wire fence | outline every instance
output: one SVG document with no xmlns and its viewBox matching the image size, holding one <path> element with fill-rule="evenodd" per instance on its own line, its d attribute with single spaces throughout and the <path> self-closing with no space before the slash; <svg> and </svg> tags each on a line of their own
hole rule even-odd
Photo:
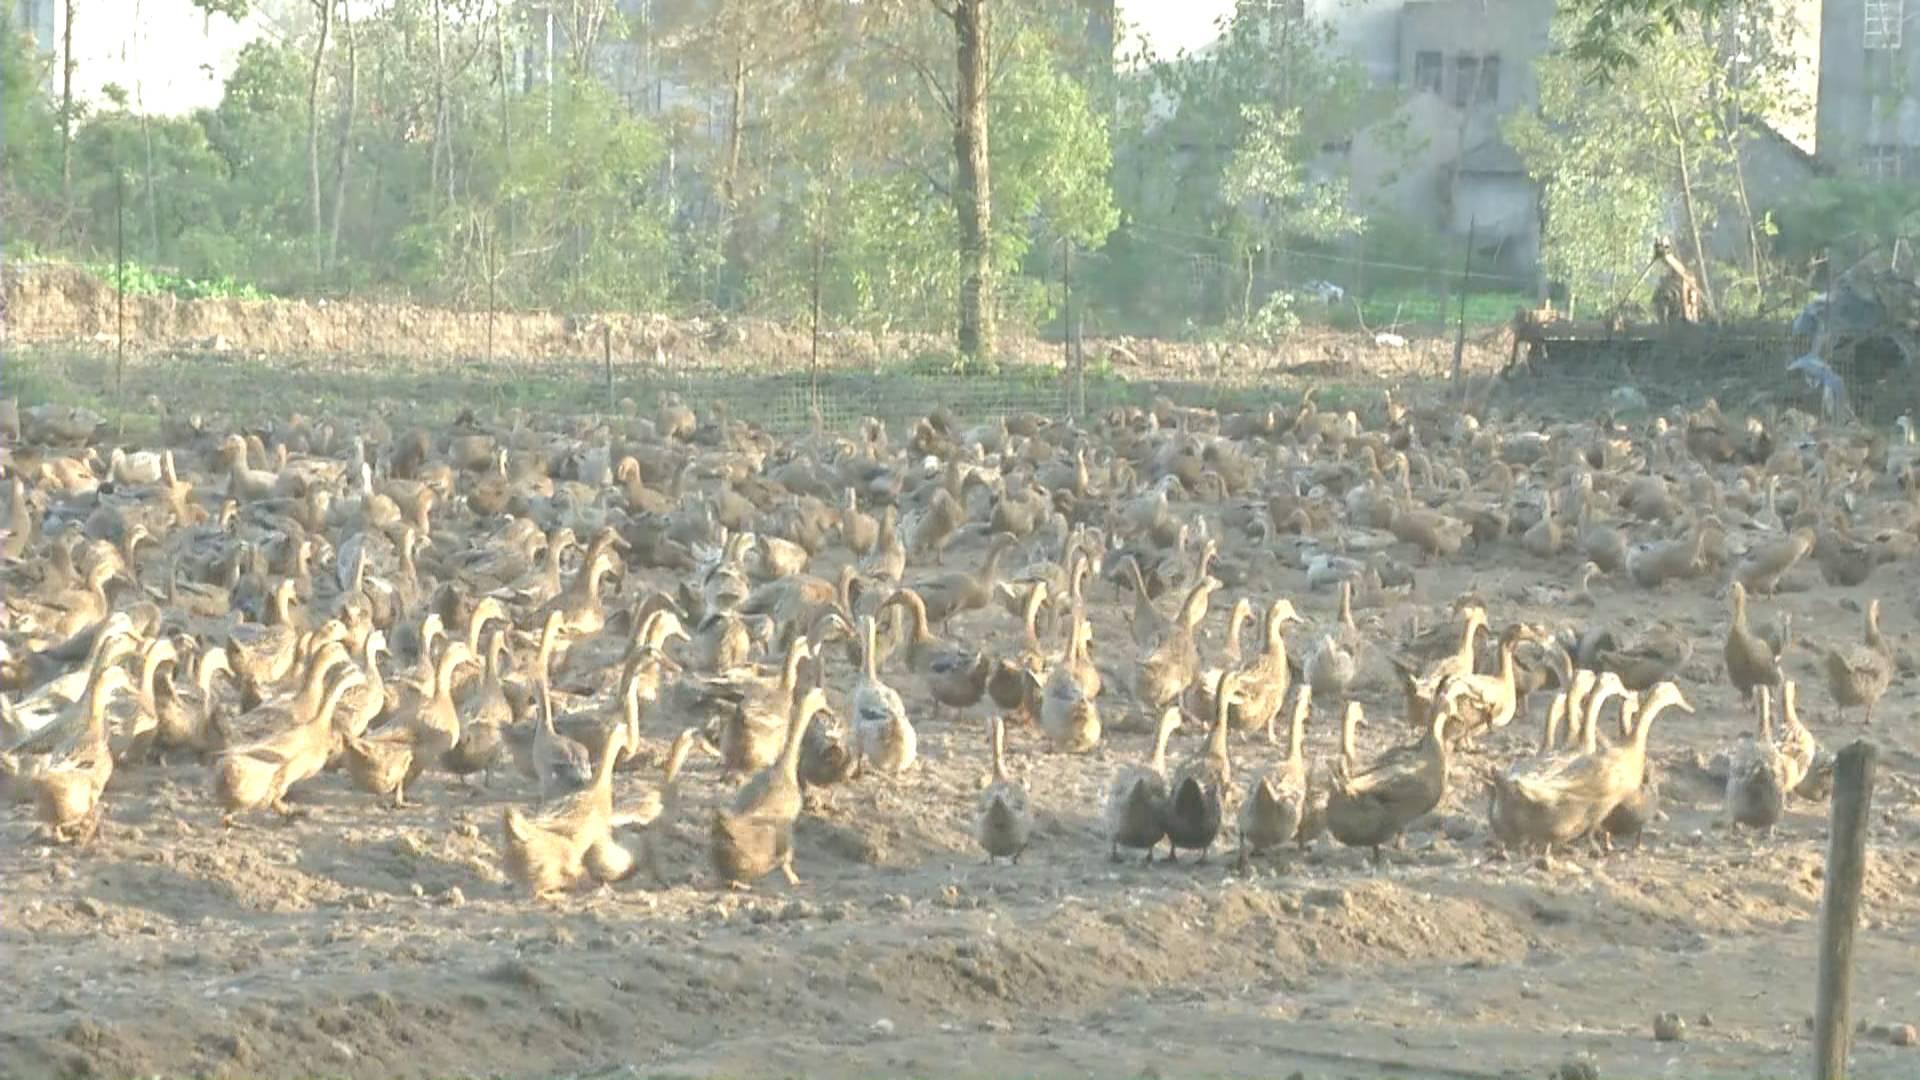
<svg viewBox="0 0 1920 1080">
<path fill-rule="evenodd" d="M 123 416 L 156 408 L 277 414 L 335 409 L 450 417 L 464 408 L 571 415 L 648 413 L 669 396 L 780 433 L 851 429 L 868 416 L 900 429 L 938 405 L 966 423 L 1016 416 L 1076 418 L 1163 397 L 1188 405 L 1233 407 L 1314 389 L 1333 398 L 1498 371 L 1517 355 L 1510 324 L 1534 297 L 1468 238 L 1451 266 L 1390 252 L 1273 250 L 1238 265 L 1222 257 L 1217 239 L 1137 224 L 1105 251 L 1087 253 L 1062 242 L 1028 260 L 1027 275 L 1009 292 L 1032 334 L 1009 333 L 993 368 L 957 365 L 947 334 L 834 324 L 819 312 L 787 322 L 721 315 L 514 310 L 489 294 L 468 307 L 418 303 L 392 296 L 267 297 L 223 284 L 185 281 L 127 259 L 123 244 L 106 265 L 14 261 L 0 268 L 4 346 L 0 395 L 85 404 Z M 1784 371 L 1802 347 L 1780 326 L 1663 329 L 1615 325 L 1571 328 L 1519 379 L 1488 391 L 1521 407 L 1589 414 L 1625 386 L 1655 409 L 1713 394 L 1724 402 L 1822 406 L 1818 388 Z M 1158 254 L 1157 274 L 1179 277 L 1195 304 L 1239 314 L 1228 327 L 1137 324 L 1114 277 L 1139 264 L 1142 247 Z M 1884 366 L 1868 371 L 1849 353 L 1834 360 L 1862 417 L 1884 423 L 1916 406 L 1910 369 Z M 901 312 L 905 325 L 936 325 L 945 316 L 931 310 Z"/>
</svg>

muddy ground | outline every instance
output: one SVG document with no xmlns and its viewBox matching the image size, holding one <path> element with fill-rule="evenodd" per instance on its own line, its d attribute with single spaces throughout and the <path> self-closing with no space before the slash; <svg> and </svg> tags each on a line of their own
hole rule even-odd
<svg viewBox="0 0 1920 1080">
<path fill-rule="evenodd" d="M 1495 619 L 1597 619 L 1630 633 L 1653 613 L 1701 636 L 1684 684 L 1698 715 L 1671 714 L 1653 740 L 1670 816 L 1639 851 L 1558 859 L 1551 868 L 1489 857 L 1479 768 L 1518 754 L 1545 705 L 1453 767 L 1452 792 L 1381 871 L 1337 846 L 1273 858 L 1241 880 L 1220 851 L 1204 865 L 1110 864 L 1095 807 L 1114 767 L 1145 754 L 1147 736 L 1117 732 L 1089 757 L 1047 755 L 1034 732 L 1015 731 L 1012 751 L 1040 812 L 1035 844 L 1018 866 L 987 867 L 970 840 L 970 810 L 987 768 L 979 720 L 930 719 L 916 687 L 897 677 L 921 718 L 925 768 L 912 780 L 860 782 L 800 823 L 797 889 L 769 881 L 747 896 L 716 891 L 704 863 L 704 807 L 722 795 L 714 762 L 696 758 L 689 807 L 663 844 L 668 886 L 642 879 L 546 905 L 519 896 L 500 873 L 500 812 L 531 794 L 517 774 L 472 791 L 444 778 L 420 785 L 421 807 L 388 812 L 332 774 L 298 793 L 307 819 L 223 830 L 197 764 L 116 773 L 106 832 L 86 850 L 38 845 L 23 810 L 0 827 L 0 958 L 15 990 L 0 1020 L 0 1076 L 739 1076 L 1471 1076 L 1545 1077 L 1583 1061 L 1608 1078 L 1801 1076 L 1808 1057 L 1826 808 L 1800 803 L 1770 841 L 1726 832 L 1704 762 L 1745 723 L 1717 662 L 1723 603 L 1700 581 L 1663 594 L 1599 584 L 1593 610 L 1543 606 L 1569 569 L 1504 551 L 1425 577 L 1420 595 L 1436 607 L 1471 581 L 1495 602 Z M 1858 959 L 1858 1076 L 1914 1076 L 1920 1051 L 1893 1047 L 1890 1026 L 1920 1020 L 1920 846 L 1913 678 L 1899 678 L 1870 737 L 1884 750 Z M 1887 627 L 1903 656 L 1911 649 L 1913 569 L 1888 566 L 1858 590 L 1831 590 L 1803 565 L 1776 603 L 1794 612 L 1806 640 L 1793 662 L 1816 734 L 1831 747 L 1867 732 L 1836 718 L 1812 665 L 1825 644 L 1854 640 L 1867 596 L 1888 596 Z M 1331 620 L 1334 600 L 1286 570 L 1261 576 L 1251 595 L 1291 594 L 1311 620 Z M 1103 589 L 1095 652 L 1119 685 L 1127 632 Z M 1386 682 L 1368 688 L 1368 749 L 1404 739 Z M 1010 620 L 998 613 L 963 616 L 955 634 L 977 641 L 1011 637 Z M 1668 1010 L 1688 1021 L 1683 1042 L 1654 1042 L 1651 1021 Z M 1274 761 L 1276 750 L 1254 740 L 1234 747 L 1243 769 Z M 1332 749 L 1331 717 L 1316 712 L 1309 736 L 1315 754 Z M 651 782 L 635 774 L 619 781 L 622 802 Z M 1227 601 L 1208 623 L 1217 641 Z"/>
</svg>

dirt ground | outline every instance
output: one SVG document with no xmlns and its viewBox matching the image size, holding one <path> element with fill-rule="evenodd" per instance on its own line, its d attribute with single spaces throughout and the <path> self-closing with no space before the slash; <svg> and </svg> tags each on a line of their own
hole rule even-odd
<svg viewBox="0 0 1920 1080">
<path fill-rule="evenodd" d="M 1117 730 L 1084 758 L 1046 754 L 1036 732 L 1013 731 L 1010 748 L 1039 813 L 1034 846 L 1017 866 L 988 867 L 971 840 L 971 811 L 988 767 L 980 718 L 933 718 L 915 681 L 895 674 L 920 726 L 924 767 L 907 781 L 860 781 L 798 825 L 799 888 L 768 881 L 747 895 L 716 891 L 705 862 L 705 809 L 725 796 L 715 762 L 695 757 L 688 805 L 661 845 L 669 884 L 634 881 L 548 904 L 526 900 L 501 873 L 501 811 L 533 797 L 517 773 L 473 789 L 433 776 L 409 793 L 423 805 L 388 812 L 333 773 L 294 793 L 305 819 L 222 829 L 199 764 L 116 772 L 103 834 L 87 849 L 42 847 L 26 807 L 0 812 L 0 969 L 15 987 L 0 1020 L 0 1076 L 454 1077 L 459 1076 L 1176 1076 L 1745 1078 L 1803 1076 L 1809 1056 L 1826 807 L 1797 802 L 1771 839 L 1728 833 L 1706 762 L 1749 724 L 1717 659 L 1726 621 L 1720 583 L 1702 579 L 1657 592 L 1602 580 L 1592 609 L 1565 602 L 1576 559 L 1539 563 L 1506 544 L 1419 575 L 1426 622 L 1469 585 L 1492 600 L 1494 622 L 1603 623 L 1629 638 L 1659 618 L 1698 636 L 1682 685 L 1697 714 L 1668 714 L 1652 738 L 1667 814 L 1641 851 L 1510 862 L 1489 852 L 1481 772 L 1529 746 L 1546 702 L 1454 764 L 1450 794 L 1381 869 L 1331 843 L 1261 861 L 1256 878 L 1237 877 L 1224 850 L 1202 865 L 1111 864 L 1098 808 L 1112 770 L 1147 753 L 1147 735 Z M 1893 1046 L 1895 1028 L 1920 1021 L 1920 735 L 1913 730 L 1916 568 L 1889 564 L 1860 588 L 1831 589 L 1805 564 L 1754 615 L 1791 610 L 1803 640 L 1789 662 L 1809 725 L 1828 748 L 1868 735 L 1882 748 L 1855 993 L 1857 1077 L 1890 1078 L 1920 1074 L 1920 1050 Z M 1862 607 L 1875 595 L 1902 665 L 1871 732 L 1836 715 L 1816 667 L 1826 646 L 1858 641 Z M 1217 595 L 1202 654 L 1216 653 L 1233 599 L 1290 596 L 1310 622 L 1289 637 L 1303 651 L 1334 618 L 1334 595 L 1309 590 L 1302 571 L 1260 562 L 1246 587 Z M 1110 672 L 1104 712 L 1124 715 L 1129 634 L 1112 591 L 1096 587 L 1094 658 Z M 1364 754 L 1407 739 L 1379 652 L 1366 658 Z M 235 301 L 227 323 L 158 300 L 139 316 L 158 340 L 243 328 L 246 305 Z M 1118 365 L 1207 376 L 1233 358 L 1220 349 L 1167 356 L 1132 342 Z M 957 618 L 952 636 L 971 642 L 1013 640 L 1014 622 L 996 611 Z M 99 333 L 99 300 L 81 298 L 61 334 Z M 1251 771 L 1279 757 L 1264 741 L 1235 742 L 1236 767 Z M 1669 1011 L 1686 1019 L 1683 1041 L 1655 1042 L 1652 1018 Z M 1315 712 L 1309 752 L 1333 753 L 1333 716 Z M 637 773 L 620 778 L 616 803 L 632 801 L 654 781 Z M 623 591 L 674 585 L 667 575 L 633 572 Z M 7 282 L 12 334 L 23 333 L 18 280 Z M 648 726 L 651 754 L 673 733 L 661 719 Z M 569 341 L 562 319 L 526 340 Z M 828 685 L 847 687 L 851 670 L 838 658 Z M 1199 744 L 1190 731 L 1175 739 L 1176 761 Z M 972 566 L 979 551 L 958 550 L 947 565 Z M 42 297 L 42 327 L 63 309 Z M 1446 351 L 1419 345 L 1423 365 Z"/>
<path fill-rule="evenodd" d="M 1204 865 L 1110 864 L 1096 808 L 1114 766 L 1145 754 L 1145 735 L 1115 733 L 1090 757 L 1047 755 L 1034 732 L 1014 732 L 1012 751 L 1040 812 L 1035 844 L 1018 866 L 988 868 L 970 840 L 970 810 L 987 768 L 978 721 L 935 720 L 901 677 L 921 724 L 925 767 L 911 780 L 859 782 L 799 825 L 797 889 L 766 883 L 747 896 L 715 891 L 704 861 L 704 807 L 721 792 L 714 763 L 695 758 L 691 804 L 664 845 L 669 887 L 636 881 L 547 905 L 510 890 L 500 870 L 500 811 L 531 796 L 517 774 L 471 792 L 446 779 L 422 784 L 418 809 L 380 810 L 336 773 L 297 793 L 307 819 L 223 830 L 194 764 L 116 773 L 105 834 L 89 849 L 50 849 L 32 842 L 27 814 L 15 812 L 0 843 L 0 958 L 14 991 L 0 1022 L 0 1076 L 1071 1076 L 1547 1077 L 1582 1061 L 1607 1078 L 1800 1076 L 1807 1059 L 1826 808 L 1800 803 L 1770 841 L 1725 832 L 1703 762 L 1745 723 L 1717 662 L 1723 604 L 1700 582 L 1667 594 L 1598 585 L 1593 618 L 1632 633 L 1652 612 L 1701 637 L 1684 686 L 1698 715 L 1672 717 L 1653 738 L 1670 817 L 1639 852 L 1557 859 L 1552 868 L 1489 859 L 1479 767 L 1519 753 L 1544 705 L 1452 768 L 1452 792 L 1381 871 L 1337 846 L 1276 858 L 1241 880 L 1220 851 Z M 1920 1051 L 1892 1047 L 1887 1026 L 1920 1020 L 1920 877 L 1912 677 L 1903 676 L 1881 704 L 1883 753 L 1857 974 L 1857 1076 L 1914 1076 Z M 1866 732 L 1836 719 L 1811 664 L 1824 644 L 1856 639 L 1864 599 L 1884 594 L 1896 649 L 1911 654 L 1913 570 L 1888 566 L 1858 590 L 1830 590 L 1803 566 L 1776 602 L 1795 613 L 1807 641 L 1793 663 L 1816 733 L 1831 747 Z M 1539 590 L 1564 581 L 1566 569 L 1507 554 L 1427 576 L 1420 592 L 1436 608 L 1470 580 L 1495 602 L 1495 618 L 1567 619 Z M 1334 601 L 1289 570 L 1262 577 L 1252 596 L 1291 595 L 1311 620 L 1331 620 Z M 1404 739 L 1387 685 L 1371 679 L 1367 750 Z M 1126 655 L 1124 626 L 1102 588 L 1095 653 L 1105 666 Z M 1010 632 L 1005 615 L 975 613 L 955 623 L 955 636 L 982 641 Z M 1671 1010 L 1688 1021 L 1684 1042 L 1654 1042 L 1652 1018 Z M 1256 740 L 1233 747 L 1243 769 L 1272 762 L 1276 751 Z M 1330 716 L 1314 715 L 1311 751 L 1331 751 Z M 617 803 L 649 783 L 636 775 L 621 779 Z"/>
</svg>

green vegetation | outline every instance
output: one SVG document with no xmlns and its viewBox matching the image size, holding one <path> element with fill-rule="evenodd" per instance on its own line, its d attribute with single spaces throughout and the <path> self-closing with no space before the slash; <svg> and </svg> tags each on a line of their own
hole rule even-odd
<svg viewBox="0 0 1920 1080">
<path fill-rule="evenodd" d="M 59 100 L 60 73 L 0 24 L 0 206 L 7 252 L 106 266 L 124 241 L 128 292 L 186 297 L 360 296 L 464 307 L 758 316 L 864 330 L 952 332 L 958 350 L 985 352 L 945 370 L 993 370 L 992 326 L 1058 334 L 1070 252 L 1075 313 L 1089 332 L 1280 342 L 1303 322 L 1432 327 L 1452 321 L 1440 304 L 1460 266 L 1459 238 L 1353 199 L 1336 149 L 1362 129 L 1411 155 L 1421 138 L 1395 127 L 1403 89 L 1377 84 L 1335 47 L 1325 24 L 1264 0 L 1242 0 L 1195 55 L 1123 57 L 1119 71 L 1091 50 L 1082 0 L 982 4 L 976 0 L 652 0 L 638 17 L 614 0 L 579 0 L 560 23 L 547 57 L 547 9 L 528 0 L 469 5 L 322 0 L 283 37 L 244 48 L 215 106 L 178 118 L 139 115 L 121 94 L 90 105 Z M 1762 311 L 1794 276 L 1773 236 L 1777 224 L 1803 258 L 1832 233 L 1911 228 L 1913 211 L 1822 187 L 1790 218 L 1744 208 L 1734 153 L 1740 120 L 1785 106 L 1778 0 L 1754 0 L 1705 16 L 1714 0 L 1579 0 L 1555 29 L 1566 49 L 1540 64 L 1541 111 L 1516 113 L 1506 135 L 1547 190 L 1547 266 L 1589 312 L 1639 275 L 1652 236 L 1681 205 L 1680 249 L 1713 232 L 1746 238 L 1746 251 L 1701 275 L 1723 314 Z M 1639 70 L 1611 94 L 1591 92 L 1595 28 L 1631 45 Z M 1468 323 L 1503 322 L 1523 299 L 1503 292 L 1470 298 Z M 1319 310 L 1304 289 L 1318 278 L 1341 284 L 1353 300 Z M 211 20 L 243 16 L 247 0 L 195 0 Z M 955 63 L 976 31 L 986 58 L 982 72 Z"/>
<path fill-rule="evenodd" d="M 1451 324 L 1460 318 L 1460 297 L 1444 297 L 1434 292 L 1399 289 L 1375 289 L 1360 302 L 1360 318 L 1368 328 L 1379 330 L 1398 325 L 1430 326 Z M 1469 329 L 1485 329 L 1504 325 L 1511 321 L 1516 309 L 1534 307 L 1533 295 L 1514 292 L 1476 292 L 1466 295 L 1465 322 Z"/>
<path fill-rule="evenodd" d="M 83 268 L 108 284 L 117 286 L 128 296 L 170 295 L 183 299 L 224 299 L 265 300 L 269 295 L 254 287 L 227 276 L 211 279 L 195 279 L 167 270 L 153 268 L 130 262 L 117 267 L 111 263 L 88 264 Z"/>
</svg>

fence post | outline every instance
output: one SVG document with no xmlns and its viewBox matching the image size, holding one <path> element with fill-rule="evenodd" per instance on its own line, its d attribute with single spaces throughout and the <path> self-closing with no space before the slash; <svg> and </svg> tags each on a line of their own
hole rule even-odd
<svg viewBox="0 0 1920 1080">
<path fill-rule="evenodd" d="M 1477 217 L 1470 217 L 1469 228 L 1463 261 L 1463 270 L 1460 283 L 1459 311 L 1457 331 L 1452 356 L 1450 382 L 1457 392 L 1461 389 L 1464 348 L 1465 316 L 1471 273 L 1471 267 L 1477 223 Z"/>
<path fill-rule="evenodd" d="M 124 401 L 123 386 L 126 343 L 124 312 L 125 282 L 124 189 L 124 171 L 116 168 L 116 233 L 115 256 L 116 316 L 116 354 L 114 392 L 116 409 L 120 414 L 120 424 L 124 427 Z"/>
<path fill-rule="evenodd" d="M 615 412 L 615 386 L 611 342 L 612 322 L 610 317 L 602 320 L 603 336 L 603 361 L 607 410 L 610 415 Z"/>
<path fill-rule="evenodd" d="M 1062 333 L 1063 381 L 1067 382 L 1067 411 L 1069 420 L 1076 416 L 1073 405 L 1071 380 L 1074 373 L 1074 330 L 1072 310 L 1072 267 L 1074 247 L 1072 238 L 1063 238 L 1063 297 L 1061 323 Z"/>
<path fill-rule="evenodd" d="M 492 231 L 488 231 L 486 249 L 487 296 L 486 303 L 485 354 L 486 363 L 490 374 L 494 358 L 495 312 L 496 305 L 495 243 Z"/>
<path fill-rule="evenodd" d="M 1871 744 L 1858 740 L 1841 750 L 1836 759 L 1822 909 L 1815 1021 L 1814 1080 L 1845 1080 L 1850 1043 L 1849 1011 L 1852 968 L 1851 959 L 1859 911 L 1866 856 L 1865 846 L 1867 821 L 1870 810 L 1876 751 Z"/>
<path fill-rule="evenodd" d="M 810 411 L 824 423 L 819 391 L 820 328 L 824 238 L 817 224 L 814 230 L 811 257 L 810 304 L 810 357 L 809 380 Z"/>
</svg>

